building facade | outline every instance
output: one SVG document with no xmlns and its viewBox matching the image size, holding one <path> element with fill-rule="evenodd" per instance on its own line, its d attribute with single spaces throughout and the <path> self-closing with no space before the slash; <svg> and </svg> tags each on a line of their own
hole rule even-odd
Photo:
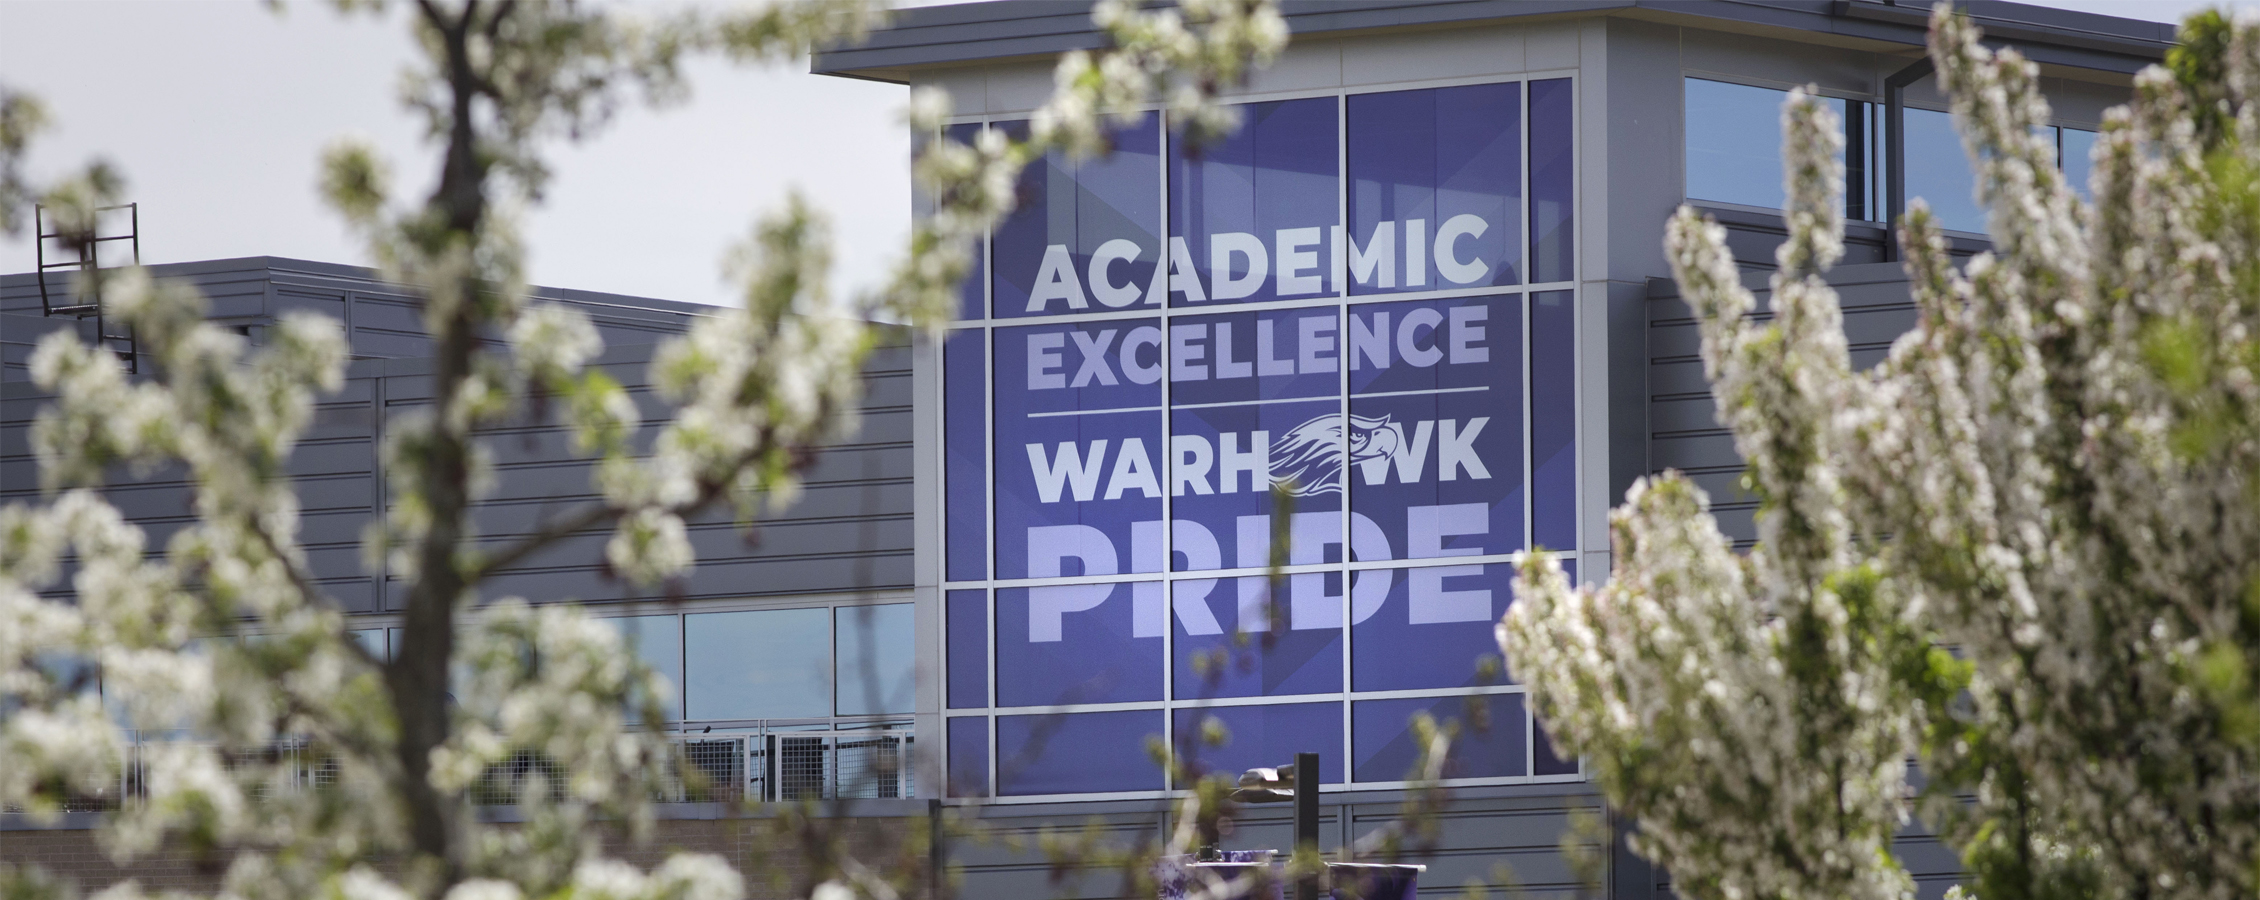
<svg viewBox="0 0 2260 900">
<path fill-rule="evenodd" d="M 1455 799 L 1432 846 L 1422 892 L 1443 895 L 1501 872 L 1535 894 L 1572 894 L 1595 871 L 1613 898 L 1669 895 L 1670 879 L 1623 849 L 1622 821 L 1600 836 L 1574 823 L 1601 806 L 1576 761 L 1551 750 L 1490 630 L 1512 601 L 1512 554 L 1543 546 L 1588 580 L 1609 571 L 1607 511 L 1637 476 L 1676 467 L 1707 489 L 1730 536 L 1756 537 L 1731 438 L 1714 420 L 1693 317 L 1668 278 L 1663 228 L 1683 202 L 1718 217 L 1760 295 L 1783 229 L 1780 108 L 1791 88 L 1812 85 L 1844 121 L 1848 255 L 1835 272 L 1856 364 L 1873 364 L 1915 318 L 1886 223 L 1916 197 L 1936 210 L 1960 256 L 1988 246 L 1968 164 L 1922 53 L 1929 5 L 1870 2 L 1289 2 L 1281 4 L 1294 39 L 1280 60 L 1231 94 L 1243 124 L 1229 139 L 1189 148 L 1156 112 L 1115 130 L 1111 156 L 1076 164 L 1054 154 L 1023 174 L 1016 212 L 990 235 L 946 343 L 919 357 L 916 597 L 932 617 L 919 636 L 937 674 L 921 699 L 919 735 L 938 742 L 949 802 L 1009 833 L 1097 818 L 1120 841 L 1161 833 L 1173 784 L 1146 753 L 1150 741 L 1199 769 L 1230 772 L 1320 752 L 1325 848 L 1338 853 L 1396 817 L 1414 756 L 1408 721 L 1421 712 L 1461 728 L 1447 772 Z M 989 128 L 1017 136 L 1049 94 L 1058 53 L 1106 46 L 1080 2 L 968 3 L 908 11 L 865 44 L 818 55 L 816 72 L 946 90 L 960 141 Z M 1967 5 L 1993 38 L 2041 64 L 2062 164 L 2080 185 L 2101 116 L 2171 44 L 2172 27 L 2000 2 Z M 1002 854 L 962 860 L 975 896 L 1039 896 L 1038 859 Z M 1942 894 L 1957 870 L 1952 853 L 1913 829 L 1900 847 L 1927 897 Z M 1234 848 L 1286 847 L 1285 817 L 1272 814 L 1226 840 Z M 1073 896 L 1113 896 L 1107 878 L 1050 887 Z M 1210 719 L 1230 735 L 1220 747 L 1202 740 Z"/>
<path fill-rule="evenodd" d="M 802 498 L 744 539 L 725 515 L 692 524 L 699 567 L 668 596 L 640 595 L 603 575 L 595 534 L 504 572 L 489 593 L 589 603 L 671 680 L 678 730 L 738 797 L 855 796 L 878 823 L 939 813 L 979 822 L 1000 840 L 951 848 L 963 897 L 1122 896 L 1113 873 L 1057 879 L 1028 838 L 1048 827 L 1086 828 L 1124 847 L 1166 835 L 1175 785 L 1150 749 L 1223 773 L 1321 753 L 1322 846 L 1335 853 L 1395 819 L 1408 793 L 1414 715 L 1457 724 L 1449 807 L 1413 861 L 1427 864 L 1423 895 L 1457 894 L 1470 878 L 1546 895 L 1669 896 L 1670 878 L 1633 856 L 1578 764 L 1551 749 L 1490 629 L 1511 603 L 1514 553 L 1553 549 L 1586 581 L 1609 571 L 1606 512 L 1637 476 L 1673 467 L 1696 477 L 1730 536 L 1755 538 L 1731 438 L 1714 422 L 1692 316 L 1667 277 L 1663 225 L 1682 202 L 1717 216 L 1760 292 L 1782 234 L 1779 105 L 1791 87 L 1814 85 L 1845 121 L 1847 260 L 1834 271 L 1856 364 L 1872 364 L 1915 319 L 1885 222 L 1912 197 L 1931 203 L 1963 255 L 1988 246 L 1961 149 L 1921 59 L 1926 7 L 1860 0 L 1347 0 L 1286 3 L 1293 45 L 1234 95 L 1244 125 L 1224 141 L 1189 149 L 1155 112 L 1117 130 L 1105 160 L 1040 159 L 1022 177 L 1019 210 L 989 237 L 946 341 L 885 346 L 867 367 L 861 432 L 819 457 Z M 253 337 L 285 309 L 316 308 L 347 322 L 356 361 L 291 464 L 301 484 L 309 560 L 374 650 L 387 648 L 398 607 L 391 578 L 360 565 L 359 529 L 386 501 L 377 446 L 388 414 L 423 402 L 414 298 L 355 267 L 256 258 L 158 267 L 206 289 L 216 318 Z M 1033 0 L 910 9 L 863 45 L 817 54 L 815 72 L 947 90 L 953 136 L 1019 131 L 1048 94 L 1058 53 L 1104 46 L 1081 0 Z M 2005 3 L 1968 5 L 1994 39 L 2041 63 L 2062 162 L 2077 184 L 2103 113 L 2171 43 L 2169 26 Z M 504 540 L 593 489 L 558 427 L 496 428 L 497 490 L 478 509 L 479 532 Z M 38 492 L 23 432 L 41 401 L 20 367 L 36 337 L 73 321 L 41 317 L 34 275 L 0 279 L 0 500 Z M 611 347 L 602 361 L 659 423 L 667 411 L 641 387 L 652 346 L 702 312 L 686 304 L 540 288 L 593 314 Z M 0 857 L 67 860 L 102 813 L 93 808 L 44 831 L 0 815 Z M 117 483 L 110 495 L 157 537 L 190 515 L 177 473 Z M 719 804 L 671 803 L 670 840 L 748 858 Z M 1953 854 L 1913 829 L 1899 847 L 1927 898 L 1941 895 L 1957 871 Z M 1290 840 L 1284 808 L 1250 807 L 1225 846 L 1282 849 Z M 89 884 L 120 874 L 85 862 Z"/>
</svg>

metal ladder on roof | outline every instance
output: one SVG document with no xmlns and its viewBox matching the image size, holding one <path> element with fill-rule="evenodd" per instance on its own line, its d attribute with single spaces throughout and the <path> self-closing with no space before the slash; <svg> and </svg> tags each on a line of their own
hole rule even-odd
<svg viewBox="0 0 2260 900">
<path fill-rule="evenodd" d="M 99 208 L 84 229 L 66 231 L 46 215 L 45 206 L 35 206 L 35 224 L 39 288 L 44 316 L 76 318 L 80 323 L 80 336 L 115 353 L 130 374 L 138 371 L 138 346 L 132 326 L 114 321 L 105 315 L 103 278 L 106 269 L 140 265 L 137 202 Z M 103 247 L 120 244 L 131 251 L 131 261 L 104 264 Z M 106 215 L 123 211 L 126 228 L 123 234 L 103 234 L 102 223 L 122 217 Z M 56 278 L 51 286 L 50 272 L 77 271 L 77 279 Z"/>
</svg>

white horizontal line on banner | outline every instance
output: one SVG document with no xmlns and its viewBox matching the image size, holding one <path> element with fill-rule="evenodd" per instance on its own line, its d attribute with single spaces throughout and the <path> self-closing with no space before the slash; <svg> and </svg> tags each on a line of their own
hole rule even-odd
<svg viewBox="0 0 2260 900">
<path fill-rule="evenodd" d="M 1352 399 L 1420 395 L 1446 394 L 1451 393 L 1488 391 L 1490 386 L 1469 386 L 1463 387 L 1364 393 L 1354 393 L 1349 395 Z"/>
<path fill-rule="evenodd" d="M 1279 398 L 1242 401 L 1231 401 L 1196 404 L 1178 404 L 1171 408 L 1177 410 L 1292 403 L 1335 402 L 1340 399 L 1338 395 L 1329 394 L 1324 396 L 1295 398 Z"/>
<path fill-rule="evenodd" d="M 1095 415 L 1105 414 L 1160 411 L 1165 407 L 1158 406 L 1149 406 L 1087 410 L 1067 410 L 1032 413 L 1026 414 L 1025 418 L 1042 418 L 1049 417 Z"/>
</svg>

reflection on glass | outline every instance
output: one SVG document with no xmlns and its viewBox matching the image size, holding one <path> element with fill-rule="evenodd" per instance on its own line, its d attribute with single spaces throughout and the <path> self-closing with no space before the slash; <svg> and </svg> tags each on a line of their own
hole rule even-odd
<svg viewBox="0 0 2260 900">
<path fill-rule="evenodd" d="M 1189 154 L 1182 141 L 1173 143 L 1170 176 L 1171 263 L 1164 290 L 1173 306 L 1262 301 L 1336 293 L 1330 235 L 1339 218 L 1337 182 L 1337 100 L 1327 97 L 1248 104 L 1238 107 L 1244 121 L 1238 132 Z"/>
<path fill-rule="evenodd" d="M 831 714 L 831 609 L 818 608 L 697 614 L 685 617 L 685 644 L 687 717 L 694 720 L 822 717 Z"/>
<path fill-rule="evenodd" d="M 1110 131 L 1111 155 L 1070 163 L 1062 151 L 1052 150 L 1023 169 L 1017 187 L 1018 207 L 994 232 L 992 287 L 996 318 L 1103 311 L 1160 302 L 1154 279 L 1162 261 L 1159 162 L 1160 145 L 1159 114 L 1148 113 L 1135 125 Z M 1017 120 L 995 126 L 1014 139 L 1026 139 L 1029 123 Z"/>
<path fill-rule="evenodd" d="M 1500 83 L 1421 90 L 1351 95 L 1346 100 L 1352 293 L 1362 294 L 1519 284 L 1521 239 L 1520 84 Z"/>
<path fill-rule="evenodd" d="M 2082 198 L 2092 201 L 2090 182 L 2092 175 L 2092 155 L 2097 137 L 2096 132 L 2066 127 L 2060 129 L 2059 161 L 2068 185 Z"/>
<path fill-rule="evenodd" d="M 1779 209 L 1785 205 L 1782 171 L 1781 109 L 1787 92 L 1764 88 L 1691 78 L 1685 80 L 1686 196 L 1692 198 Z"/>
<path fill-rule="evenodd" d="M 1776 209 L 1786 205 L 1782 155 L 1782 113 L 1787 91 L 1691 78 L 1685 80 L 1686 197 Z M 1837 115 L 1846 150 L 1838 155 L 1845 166 L 1845 211 L 1852 219 L 1879 219 L 1883 211 L 1869 201 L 1878 166 L 1869 165 L 1877 145 L 1873 104 L 1832 98 L 1824 100 Z"/>
<path fill-rule="evenodd" d="M 385 629 L 379 628 L 352 630 L 349 635 L 371 658 L 380 662 L 389 660 L 385 637 Z"/>
<path fill-rule="evenodd" d="M 872 715 L 915 711 L 915 616 L 913 604 L 842 607 L 835 610 L 836 709 L 838 715 Z"/>
<path fill-rule="evenodd" d="M 1926 201 L 1941 228 L 1983 234 L 1987 228 L 1985 213 L 1976 200 L 1971 167 L 1949 113 L 1911 108 L 1904 110 L 1906 190 L 1910 205 L 1915 197 Z"/>
<path fill-rule="evenodd" d="M 600 619 L 599 621 L 613 628 L 621 637 L 623 645 L 640 661 L 664 681 L 665 693 L 656 699 L 670 721 L 681 717 L 681 669 L 682 657 L 678 618 L 672 615 L 659 615 Z"/>
</svg>

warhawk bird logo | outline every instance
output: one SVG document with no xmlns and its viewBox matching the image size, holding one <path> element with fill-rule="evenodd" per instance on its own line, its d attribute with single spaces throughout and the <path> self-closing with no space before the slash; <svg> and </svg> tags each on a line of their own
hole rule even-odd
<svg viewBox="0 0 2260 900">
<path fill-rule="evenodd" d="M 1342 492 L 1343 451 L 1346 443 L 1349 464 L 1390 457 L 1405 443 L 1402 427 L 1385 415 L 1377 418 L 1348 415 L 1348 435 L 1344 435 L 1344 416 L 1338 412 L 1312 417 L 1273 441 L 1270 448 L 1270 477 L 1275 487 L 1285 487 L 1292 496 L 1303 497 Z"/>
</svg>

